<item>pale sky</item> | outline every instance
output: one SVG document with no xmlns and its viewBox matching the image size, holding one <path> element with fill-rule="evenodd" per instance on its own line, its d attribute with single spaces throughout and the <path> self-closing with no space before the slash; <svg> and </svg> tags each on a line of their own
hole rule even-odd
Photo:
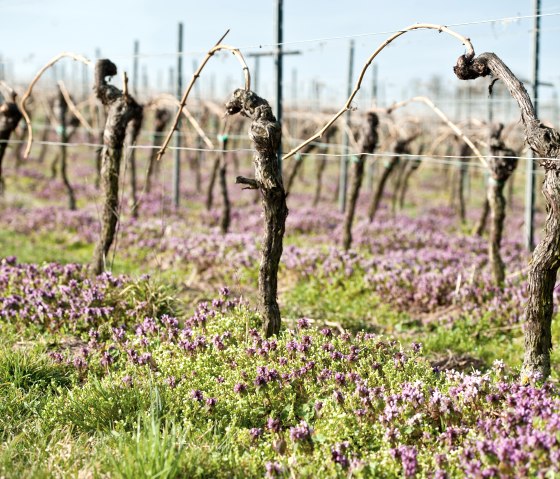
<svg viewBox="0 0 560 479">
<path fill-rule="evenodd" d="M 50 58 L 63 51 L 72 51 L 94 59 L 96 47 L 100 49 L 102 56 L 113 60 L 119 68 L 131 72 L 133 41 L 140 41 L 141 65 L 148 73 L 149 87 L 167 89 L 169 71 L 176 63 L 177 23 L 184 22 L 184 66 L 185 78 L 193 72 L 193 66 L 226 30 L 231 29 L 225 43 L 240 47 L 243 53 L 271 50 L 273 41 L 274 0 L 240 0 L 236 2 L 220 0 L 159 0 L 0 0 L 0 53 L 8 64 L 8 80 L 28 80 Z M 340 104 L 346 97 L 349 38 L 331 39 L 356 35 L 355 77 L 369 55 L 391 32 L 417 22 L 449 25 L 533 14 L 533 0 L 473 0 L 469 3 L 450 0 L 368 0 L 284 0 L 284 48 L 302 50 L 302 55 L 285 57 L 285 98 L 310 96 L 313 80 L 323 83 L 322 95 L 325 101 Z M 457 83 L 451 69 L 464 48 L 455 38 L 432 31 L 420 31 L 405 34 L 378 56 L 379 82 L 386 102 L 403 99 L 410 93 L 411 80 L 427 81 L 435 75 L 440 75 L 447 86 L 452 87 Z M 471 39 L 477 52 L 492 51 L 500 55 L 516 74 L 529 80 L 531 69 L 532 18 L 451 27 Z M 560 42 L 560 0 L 542 0 L 542 13 L 552 15 L 541 18 L 541 80 L 560 86 L 560 73 L 556 47 Z M 200 81 L 201 94 L 226 95 L 224 90 L 242 86 L 242 75 L 235 59 L 222 56 L 212 60 Z M 259 93 L 273 101 L 273 62 L 271 58 L 262 58 L 260 68 Z M 67 78 L 74 76 L 73 88 L 80 88 L 81 69 L 66 60 L 63 68 Z M 248 65 L 253 68 L 255 59 L 247 58 Z M 369 95 L 371 88 L 366 86 L 363 95 Z M 543 87 L 543 96 L 553 89 Z"/>
</svg>

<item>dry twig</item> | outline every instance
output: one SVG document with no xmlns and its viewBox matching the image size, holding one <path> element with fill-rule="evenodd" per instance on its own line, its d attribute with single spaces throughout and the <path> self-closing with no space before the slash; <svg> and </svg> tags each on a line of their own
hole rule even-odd
<svg viewBox="0 0 560 479">
<path fill-rule="evenodd" d="M 28 131 L 28 138 L 24 158 L 27 159 L 30 153 L 33 137 L 31 120 L 29 115 L 25 109 L 25 105 L 29 97 L 31 96 L 33 88 L 45 71 L 51 67 L 60 60 L 67 57 L 83 63 L 87 65 L 91 65 L 91 61 L 81 55 L 68 52 L 63 52 L 51 59 L 46 65 L 42 67 L 32 80 L 21 99 L 20 105 L 20 109 L 25 121 Z"/>
</svg>

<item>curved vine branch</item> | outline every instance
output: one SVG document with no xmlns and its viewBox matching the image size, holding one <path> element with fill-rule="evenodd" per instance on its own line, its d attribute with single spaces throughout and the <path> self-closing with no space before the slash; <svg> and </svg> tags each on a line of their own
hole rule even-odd
<svg viewBox="0 0 560 479">
<path fill-rule="evenodd" d="M 176 114 L 172 127 L 167 136 L 162 146 L 157 155 L 157 161 L 159 161 L 165 153 L 173 134 L 177 127 L 180 118 L 181 112 L 186 103 L 188 97 L 196 81 L 204 68 L 212 56 L 219 51 L 226 50 L 233 53 L 240 63 L 244 72 L 245 80 L 245 91 L 249 91 L 251 85 L 249 69 L 241 52 L 235 47 L 227 45 L 221 43 L 225 37 L 229 33 L 229 29 L 218 41 L 214 47 L 208 51 L 208 52 L 200 65 L 193 75 L 181 99 L 179 111 Z"/>
<path fill-rule="evenodd" d="M 344 105 L 328 122 L 325 126 L 311 137 L 293 149 L 283 157 L 283 161 L 292 156 L 308 144 L 322 136 L 327 129 L 341 116 L 347 111 L 351 109 L 351 103 L 360 89 L 365 73 L 373 61 L 381 51 L 397 38 L 410 31 L 421 29 L 431 29 L 446 33 L 456 38 L 466 46 L 467 50 L 465 57 L 474 58 L 474 49 L 469 39 L 450 29 L 442 25 L 428 24 L 421 23 L 409 26 L 387 38 L 371 55 L 366 62 L 361 71 L 357 81 L 351 94 Z"/>
<path fill-rule="evenodd" d="M 93 134 L 93 129 L 91 126 L 83 116 L 73 101 L 63 81 L 61 80 L 57 82 L 61 93 L 68 107 L 72 113 L 78 120 L 82 125 L 88 132 L 88 133 Z"/>
<path fill-rule="evenodd" d="M 169 94 L 163 94 L 158 96 L 150 102 L 150 106 L 165 103 L 171 104 L 175 106 L 180 108 L 180 110 L 187 119 L 192 125 L 197 133 L 202 139 L 208 148 L 214 149 L 216 148 L 214 144 L 208 137 L 198 122 L 186 107 L 181 107 L 180 101 L 176 99 L 173 95 Z"/>
<path fill-rule="evenodd" d="M 446 124 L 456 134 L 468 145 L 479 160 L 486 168 L 489 168 L 488 162 L 470 139 L 464 134 L 462 130 L 447 117 L 428 97 L 422 96 L 417 96 L 394 104 L 387 108 L 387 113 L 392 113 L 395 109 L 406 106 L 412 102 L 420 102 L 425 104 L 433 110 Z"/>
<path fill-rule="evenodd" d="M 81 55 L 68 52 L 63 52 L 51 59 L 47 64 L 42 67 L 32 80 L 27 89 L 21 98 L 20 109 L 25 121 L 28 131 L 28 137 L 26 149 L 24 154 L 24 158 L 27 159 L 30 153 L 33 137 L 31 121 L 29 115 L 25 109 L 25 105 L 29 97 L 31 96 L 33 88 L 45 71 L 51 67 L 56 63 L 63 58 L 71 58 L 77 61 L 79 61 L 87 65 L 91 65 L 91 61 Z"/>
</svg>

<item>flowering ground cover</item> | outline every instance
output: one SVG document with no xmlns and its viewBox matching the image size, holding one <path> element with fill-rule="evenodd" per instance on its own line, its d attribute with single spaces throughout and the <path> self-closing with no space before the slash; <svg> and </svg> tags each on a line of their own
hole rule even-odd
<svg viewBox="0 0 560 479">
<path fill-rule="evenodd" d="M 372 224 L 357 219 L 354 248 L 344 253 L 339 247 L 342 217 L 330 204 L 308 207 L 303 194 L 292 199 L 280 275 L 279 300 L 285 324 L 279 337 L 262 338 L 254 305 L 261 225 L 260 208 L 247 193 L 233 192 L 234 212 L 230 234 L 218 233 L 219 204 L 208 214 L 201 207 L 203 195 L 185 191 L 187 207 L 176 214 L 158 191 L 144 198 L 139 221 L 122 217 L 112 272 L 94 278 L 87 269 L 99 223 L 95 203 L 82 203 L 76 213 L 63 210 L 60 190 L 45 188 L 35 196 L 41 175 L 27 175 L 19 193 L 0 207 L 2 256 L 0 270 L 0 476 L 11 477 L 481 477 L 560 477 L 560 397 L 557 386 L 560 357 L 554 349 L 552 378 L 546 383 L 519 377 L 527 257 L 520 243 L 519 224 L 510 219 L 503 249 L 508 274 L 504 289 L 494 288 L 487 262 L 486 242 L 460 226 L 451 208 L 434 206 L 392 214 L 385 208 Z M 86 183 L 82 191 L 84 198 L 95 193 Z M 554 338 L 560 336 L 556 320 Z"/>
</svg>

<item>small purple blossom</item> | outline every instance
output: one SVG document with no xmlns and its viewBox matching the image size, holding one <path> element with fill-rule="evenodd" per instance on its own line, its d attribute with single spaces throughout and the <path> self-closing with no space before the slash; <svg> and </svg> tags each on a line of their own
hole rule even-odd
<svg viewBox="0 0 560 479">
<path fill-rule="evenodd" d="M 283 470 L 282 466 L 279 463 L 275 462 L 269 462 L 265 463 L 266 475 L 268 478 L 272 478 L 279 477 L 280 474 L 282 474 Z"/>
<path fill-rule="evenodd" d="M 197 400 L 195 401 L 202 402 L 203 400 L 203 395 L 202 391 L 197 389 L 198 390 L 192 390 L 191 395 L 192 399 Z"/>
<path fill-rule="evenodd" d="M 280 421 L 279 419 L 270 417 L 267 421 L 267 429 L 272 432 L 279 432 L 280 430 Z"/>
<path fill-rule="evenodd" d="M 247 390 L 247 386 L 245 384 L 241 383 L 236 383 L 238 384 L 235 384 L 233 389 L 235 393 L 241 394 L 245 392 Z"/>
<path fill-rule="evenodd" d="M 252 439 L 255 440 L 261 436 L 262 436 L 263 432 L 263 429 L 261 428 L 251 428 L 250 430 L 250 434 Z"/>
</svg>

